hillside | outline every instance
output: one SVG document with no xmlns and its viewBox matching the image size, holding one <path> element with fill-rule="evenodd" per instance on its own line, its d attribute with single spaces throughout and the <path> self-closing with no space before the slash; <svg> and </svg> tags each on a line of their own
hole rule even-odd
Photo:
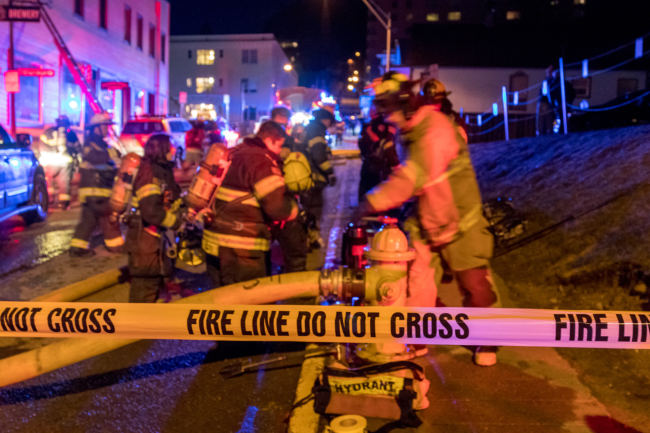
<svg viewBox="0 0 650 433">
<path fill-rule="evenodd" d="M 529 238 L 513 249 L 505 248 L 497 249 L 493 263 L 494 270 L 506 284 L 506 305 L 533 308 L 625 310 L 649 310 L 650 254 L 650 125 L 626 128 L 513 140 L 509 142 L 496 142 L 471 145 L 470 150 L 480 183 L 484 201 L 497 197 L 513 198 L 511 204 L 528 219 L 527 231 L 519 239 Z M 650 395 L 650 350 L 561 349 L 561 353 L 581 372 L 582 379 L 608 407 L 616 417 L 644 432 L 650 420 L 646 414 Z"/>
</svg>

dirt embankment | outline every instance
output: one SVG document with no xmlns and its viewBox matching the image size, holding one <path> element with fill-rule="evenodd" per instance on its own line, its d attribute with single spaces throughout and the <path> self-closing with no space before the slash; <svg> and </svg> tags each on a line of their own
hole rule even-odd
<svg viewBox="0 0 650 433">
<path fill-rule="evenodd" d="M 617 310 L 638 311 L 649 310 L 650 263 L 650 126 L 634 127 L 473 145 L 470 149 L 480 182 L 484 200 L 499 197 L 512 198 L 513 206 L 528 219 L 528 230 L 518 240 L 529 238 L 510 251 L 506 248 L 497 249 L 493 265 L 495 270 L 505 281 L 508 287 L 508 296 L 515 306 L 534 308 Z M 579 370 L 582 379 L 609 408 L 615 418 L 645 432 L 650 421 L 650 350 L 565 349 L 560 351 Z"/>
</svg>

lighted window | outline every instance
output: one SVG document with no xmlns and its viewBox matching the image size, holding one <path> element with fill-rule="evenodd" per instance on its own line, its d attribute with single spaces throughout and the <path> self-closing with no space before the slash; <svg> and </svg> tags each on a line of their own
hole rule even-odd
<svg viewBox="0 0 650 433">
<path fill-rule="evenodd" d="M 186 81 L 187 88 L 188 87 L 192 87 L 192 80 L 191 78 L 187 78 Z"/>
<path fill-rule="evenodd" d="M 131 34 L 131 29 L 132 11 L 130 7 L 129 6 L 125 6 L 124 13 L 124 40 L 130 44 L 131 44 L 132 39 Z"/>
<path fill-rule="evenodd" d="M 74 3 L 74 10 L 75 14 L 81 17 L 85 16 L 84 15 L 84 0 L 75 0 Z"/>
<path fill-rule="evenodd" d="M 439 14 L 437 13 L 428 13 L 426 16 L 426 20 L 429 22 L 435 22 L 439 21 Z"/>
<path fill-rule="evenodd" d="M 518 11 L 507 11 L 506 14 L 506 19 L 509 20 L 519 20 L 520 18 L 520 12 Z"/>
<path fill-rule="evenodd" d="M 100 0 L 99 3 L 99 26 L 102 28 L 107 29 L 107 0 Z"/>
<path fill-rule="evenodd" d="M 201 93 L 211 93 L 213 89 L 214 85 L 214 77 L 197 77 L 196 80 L 196 92 L 200 94 Z"/>
<path fill-rule="evenodd" d="M 149 34 L 149 53 L 150 57 L 155 58 L 155 51 L 156 53 L 155 46 L 156 39 L 155 37 L 156 29 L 154 25 L 150 23 Z"/>
<path fill-rule="evenodd" d="M 461 12 L 459 11 L 452 11 L 447 14 L 447 19 L 450 21 L 460 21 L 461 19 Z"/>
<path fill-rule="evenodd" d="M 141 51 L 143 48 L 143 18 L 142 16 L 138 14 L 137 19 L 137 46 Z"/>
<path fill-rule="evenodd" d="M 553 6 L 558 6 L 559 4 L 559 0 L 550 0 L 550 5 Z"/>
<path fill-rule="evenodd" d="M 586 5 L 586 0 L 574 0 L 574 5 Z"/>
<path fill-rule="evenodd" d="M 216 51 L 212 50 L 199 49 L 198 51 L 197 49 L 197 57 L 196 61 L 197 65 L 213 65 L 215 60 L 215 52 Z"/>
</svg>

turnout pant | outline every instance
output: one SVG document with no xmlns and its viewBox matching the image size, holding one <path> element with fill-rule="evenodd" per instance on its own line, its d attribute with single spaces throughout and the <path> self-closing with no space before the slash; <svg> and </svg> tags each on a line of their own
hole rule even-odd
<svg viewBox="0 0 650 433">
<path fill-rule="evenodd" d="M 270 263 L 268 251 L 237 249 L 220 246 L 219 250 L 220 272 L 222 285 L 227 285 L 263 277 L 269 275 Z"/>
<path fill-rule="evenodd" d="M 442 279 L 444 267 L 448 268 L 452 273 L 457 283 L 463 299 L 463 307 L 489 307 L 496 303 L 498 298 L 493 286 L 489 268 L 489 260 L 492 255 L 493 241 L 492 236 L 487 230 L 487 223 L 483 218 L 459 238 L 453 242 L 438 248 L 433 248 L 422 238 L 416 221 L 412 218 L 406 222 L 406 227 L 409 232 L 412 245 L 416 252 L 416 257 L 409 267 L 407 306 L 436 307 L 437 289 Z"/>
<path fill-rule="evenodd" d="M 273 226 L 273 235 L 280 245 L 284 262 L 284 273 L 305 271 L 308 251 L 307 244 L 307 233 L 306 228 L 301 219 L 297 218 L 293 220 L 285 222 L 283 228 L 279 225 Z"/>
<path fill-rule="evenodd" d="M 136 226 L 129 229 L 127 236 L 128 263 L 131 280 L 131 288 L 129 294 L 129 302 L 154 302 L 159 296 L 165 284 L 165 278 L 172 274 L 173 266 L 172 260 L 166 256 L 164 244 L 162 238 L 151 234 Z"/>
<path fill-rule="evenodd" d="M 85 201 L 82 205 L 81 217 L 70 244 L 71 248 L 90 249 L 90 240 L 93 233 L 98 226 L 101 229 L 106 247 L 110 250 L 118 250 L 123 247 L 124 242 L 118 221 L 111 221 L 111 212 L 109 204 L 109 198 L 101 197 L 87 197 Z"/>
</svg>

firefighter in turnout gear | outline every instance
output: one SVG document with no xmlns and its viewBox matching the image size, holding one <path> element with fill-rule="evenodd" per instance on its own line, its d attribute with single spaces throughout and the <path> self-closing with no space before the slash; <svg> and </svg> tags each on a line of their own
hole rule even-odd
<svg viewBox="0 0 650 433">
<path fill-rule="evenodd" d="M 294 199 L 288 194 L 280 166 L 279 155 L 285 139 L 285 131 L 276 122 L 268 121 L 261 125 L 255 136 L 245 138 L 243 142 L 232 150 L 230 156 L 231 164 L 221 186 L 217 192 L 214 208 L 214 219 L 210 227 L 211 239 L 218 247 L 222 284 L 230 284 L 265 276 L 269 273 L 269 253 L 271 242 L 271 235 L 268 225 L 276 221 L 293 221 L 298 215 L 298 207 Z"/>
<path fill-rule="evenodd" d="M 393 168 L 399 165 L 399 160 L 395 146 L 395 137 L 396 131 L 394 126 L 386 123 L 382 115 L 374 113 L 370 122 L 363 127 L 361 137 L 359 138 L 358 145 L 360 150 L 362 161 L 358 194 L 360 200 L 368 191 L 381 182 L 386 180 Z"/>
<path fill-rule="evenodd" d="M 173 268 L 172 261 L 166 253 L 169 241 L 165 233 L 167 229 L 177 229 L 182 222 L 182 211 L 179 186 L 175 182 L 173 174 L 173 163 L 175 155 L 175 148 L 171 143 L 168 134 L 154 134 L 147 141 L 144 148 L 144 155 L 133 184 L 135 194 L 131 205 L 136 211 L 127 216 L 128 223 L 127 240 L 128 263 L 131 279 L 129 302 L 153 302 L 158 298 L 164 286 L 165 277 L 171 276 Z"/>
<path fill-rule="evenodd" d="M 307 232 L 305 222 L 302 218 L 297 218 L 290 221 L 283 221 L 273 224 L 272 229 L 273 238 L 277 240 L 281 249 L 284 263 L 283 272 L 287 273 L 305 271 L 306 267 L 308 250 L 307 243 Z M 280 155 L 283 163 L 289 158 L 289 164 L 293 167 L 295 163 L 293 159 L 302 155 L 302 161 L 308 164 L 303 154 L 299 152 L 294 152 L 296 144 L 293 138 L 286 133 L 291 115 L 290 109 L 282 106 L 278 106 L 273 108 L 271 112 L 271 120 L 282 127 L 285 132 L 285 140 Z M 284 175 L 285 181 L 290 192 L 296 194 L 307 190 L 310 188 L 301 188 L 298 182 L 292 182 L 291 175 L 293 171 L 288 174 L 285 170 Z M 308 171 L 306 180 L 311 181 L 311 173 Z"/>
<path fill-rule="evenodd" d="M 497 301 L 489 271 L 489 260 L 492 254 L 493 241 L 481 212 L 481 197 L 464 135 L 450 117 L 440 111 L 440 104 L 428 103 L 420 104 L 412 89 L 414 83 L 401 74 L 389 71 L 375 86 L 375 105 L 379 112 L 387 114 L 387 119 L 398 127 L 409 152 L 406 161 L 394 171 L 388 179 L 369 192 L 361 205 L 360 213 L 378 213 L 399 206 L 413 197 L 417 198 L 416 213 L 404 223 L 417 256 L 409 269 L 407 306 L 436 306 L 437 290 L 445 266 L 452 272 L 463 295 L 463 305 L 467 307 L 490 307 Z M 485 366 L 496 364 L 496 348 L 480 347 L 475 350 L 474 363 Z"/>
<path fill-rule="evenodd" d="M 80 166 L 80 177 L 79 198 L 82 205 L 81 217 L 70 244 L 70 256 L 77 256 L 93 255 L 94 251 L 90 249 L 90 240 L 95 229 L 99 226 L 103 234 L 104 242 L 107 249 L 112 252 L 122 252 L 124 243 L 118 221 L 111 217 L 111 211 L 109 203 L 116 169 L 116 162 L 119 162 L 119 154 L 115 149 L 110 147 L 104 139 L 108 134 L 108 128 L 113 122 L 109 113 L 96 113 L 90 120 L 82 153 L 83 160 Z"/>
</svg>

